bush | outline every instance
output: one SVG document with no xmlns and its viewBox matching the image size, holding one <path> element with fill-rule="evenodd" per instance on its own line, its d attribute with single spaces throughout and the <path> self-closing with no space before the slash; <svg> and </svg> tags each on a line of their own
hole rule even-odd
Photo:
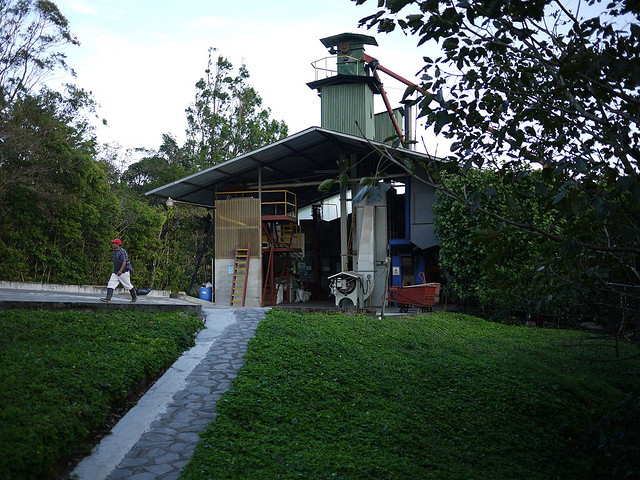
<svg viewBox="0 0 640 480">
<path fill-rule="evenodd" d="M 491 318 L 508 318 L 517 313 L 548 313 L 551 307 L 545 304 L 546 294 L 534 278 L 543 256 L 554 250 L 550 242 L 536 238 L 526 232 L 508 225 L 477 211 L 473 203 L 465 204 L 439 192 L 434 208 L 437 238 L 440 244 L 440 265 L 446 277 L 446 290 L 451 300 L 469 308 L 473 312 Z M 482 205 L 491 204 L 491 210 L 503 212 L 510 208 L 502 193 L 505 189 L 504 182 L 495 172 L 470 170 L 464 175 L 445 178 L 446 187 L 460 194 L 467 190 L 487 191 L 487 197 L 472 199 Z M 538 204 L 532 194 L 529 198 L 523 198 L 517 208 L 540 224 L 545 218 L 553 219 L 553 211 L 546 206 Z"/>
</svg>

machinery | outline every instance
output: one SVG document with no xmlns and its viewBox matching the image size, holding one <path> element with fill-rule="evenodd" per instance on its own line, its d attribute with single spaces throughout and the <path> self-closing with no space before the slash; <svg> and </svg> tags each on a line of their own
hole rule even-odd
<svg viewBox="0 0 640 480">
<path fill-rule="evenodd" d="M 374 78 L 380 83 L 380 92 L 382 97 L 391 121 L 398 136 L 403 146 L 407 148 L 407 139 L 393 114 L 393 110 L 378 74 L 378 70 L 382 71 L 399 81 L 410 87 L 413 87 L 424 95 L 430 94 L 414 83 L 401 76 L 381 65 L 378 60 L 363 52 L 362 53 L 362 57 L 366 68 L 373 73 Z"/>
<path fill-rule="evenodd" d="M 373 288 L 373 277 L 372 273 L 366 273 L 351 271 L 345 271 L 329 276 L 331 292 L 335 297 L 336 306 L 342 308 L 362 308 L 369 297 Z"/>
<path fill-rule="evenodd" d="M 329 277 L 331 294 L 335 296 L 336 307 L 345 308 L 363 308 L 367 299 L 371 296 L 375 285 L 376 268 L 375 255 L 376 251 L 375 234 L 376 223 L 375 207 L 371 205 L 362 206 L 359 234 L 358 253 L 355 271 L 343 271 Z"/>
</svg>

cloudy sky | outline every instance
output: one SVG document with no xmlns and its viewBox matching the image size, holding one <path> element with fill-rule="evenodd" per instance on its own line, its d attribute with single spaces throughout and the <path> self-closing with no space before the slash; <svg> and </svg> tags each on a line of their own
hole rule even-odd
<svg viewBox="0 0 640 480">
<path fill-rule="evenodd" d="M 204 75 L 209 47 L 213 47 L 236 67 L 245 62 L 250 74 L 249 82 L 263 98 L 263 106 L 271 109 L 272 117 L 288 123 L 290 134 L 320 123 L 320 102 L 315 91 L 305 84 L 316 79 L 311 62 L 329 55 L 318 39 L 345 32 L 355 32 L 376 36 L 379 46 L 369 46 L 366 51 L 383 65 L 408 79 L 417 80 L 423 56 L 438 54 L 417 45 L 417 38 L 404 36 L 400 31 L 385 35 L 358 28 L 358 20 L 376 11 L 377 1 L 371 0 L 361 7 L 348 0 L 58 0 L 56 4 L 69 21 L 71 30 L 81 42 L 81 46 L 67 49 L 68 63 L 77 73 L 76 84 L 91 92 L 100 106 L 99 115 L 107 120 L 108 126 L 97 131 L 101 143 L 116 143 L 126 148 L 158 148 L 163 133 L 169 133 L 182 142 L 186 126 L 185 110 L 194 99 L 196 81 Z M 393 103 L 400 98 L 405 86 L 381 73 L 383 81 Z M 435 153 L 436 145 L 429 145 L 430 152 Z M 381 102 L 377 112 L 385 109 Z"/>
</svg>

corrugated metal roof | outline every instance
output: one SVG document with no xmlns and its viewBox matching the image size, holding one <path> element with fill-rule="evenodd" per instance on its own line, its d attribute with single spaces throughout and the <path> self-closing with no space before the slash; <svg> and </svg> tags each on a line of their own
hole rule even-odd
<svg viewBox="0 0 640 480">
<path fill-rule="evenodd" d="M 245 189 L 258 189 L 259 183 L 263 189 L 286 189 L 296 193 L 299 207 L 304 207 L 336 193 L 323 194 L 316 189 L 321 182 L 336 175 L 338 171 L 337 161 L 344 155 L 348 158 L 352 155 L 363 161 L 359 165 L 359 175 L 373 175 L 380 155 L 376 153 L 376 148 L 384 148 L 392 152 L 396 158 L 408 158 L 429 161 L 434 158 L 423 153 L 400 148 L 391 150 L 389 146 L 363 138 L 316 127 L 312 127 L 279 141 L 148 192 L 147 195 L 163 198 L 170 197 L 177 201 L 212 207 L 214 203 L 214 195 L 216 191 Z M 398 174 L 402 171 L 397 168 L 388 172 Z"/>
</svg>

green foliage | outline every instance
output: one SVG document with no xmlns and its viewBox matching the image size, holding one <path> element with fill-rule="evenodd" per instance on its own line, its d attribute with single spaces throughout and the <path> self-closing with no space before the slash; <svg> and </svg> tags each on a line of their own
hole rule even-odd
<svg viewBox="0 0 640 480">
<path fill-rule="evenodd" d="M 211 238 L 206 235 L 212 221 L 211 216 L 204 213 L 203 209 L 181 204 L 178 208 L 168 209 L 165 213 L 167 220 L 163 226 L 161 234 L 161 243 L 157 252 L 156 259 L 157 263 L 156 274 L 160 284 L 166 285 L 172 290 L 187 290 L 192 278 L 198 255 L 203 254 L 204 258 L 210 259 L 213 255 Z M 200 271 L 197 279 L 196 288 L 208 278 L 205 271 Z"/>
<path fill-rule="evenodd" d="M 0 310 L 0 478 L 36 479 L 53 478 L 55 468 L 73 455 L 88 454 L 90 434 L 103 429 L 108 415 L 114 407 L 124 406 L 129 396 L 147 380 L 156 376 L 175 361 L 185 349 L 192 345 L 195 333 L 203 326 L 198 318 L 179 313 L 167 314 L 143 314 L 133 311 L 120 311 L 102 314 L 73 312 L 40 312 L 17 310 Z"/>
<path fill-rule="evenodd" d="M 132 281 L 135 286 L 157 288 L 167 286 L 158 277 L 157 265 L 158 259 L 158 252 L 162 247 L 162 233 L 167 217 L 166 209 L 160 206 L 153 206 L 140 195 L 118 183 L 113 190 L 120 203 L 114 212 L 114 232 L 112 237 L 108 239 L 102 239 L 101 243 L 105 248 L 109 248 L 108 244 L 110 239 L 116 237 L 121 238 L 134 268 Z M 111 271 L 111 250 L 103 253 L 101 264 L 103 274 L 101 283 L 105 283 Z"/>
<path fill-rule="evenodd" d="M 537 192 L 553 188 L 541 171 L 524 171 L 514 175 L 472 169 L 457 175 L 444 175 L 434 208 L 436 229 L 440 246 L 439 263 L 447 279 L 446 290 L 452 302 L 458 302 L 484 317 L 502 321 L 547 320 L 566 326 L 586 322 L 595 322 L 615 335 L 633 338 L 636 297 L 625 297 L 620 291 L 620 279 L 624 278 L 624 268 L 620 264 L 601 266 L 602 259 L 595 253 L 581 250 L 572 242 L 564 242 L 561 238 L 572 238 L 580 227 L 581 221 L 548 196 L 540 196 Z M 527 224 L 534 224 L 552 233 L 552 237 L 540 237 L 527 229 Z M 521 220 L 517 226 L 503 219 L 510 215 Z M 518 183 L 517 191 L 513 187 L 514 182 Z"/>
<path fill-rule="evenodd" d="M 170 135 L 164 134 L 162 143 L 156 152 L 152 152 L 150 156 L 145 157 L 129 166 L 120 176 L 120 180 L 133 190 L 139 193 L 143 193 L 147 191 L 175 181 L 196 171 L 195 167 L 194 154 L 187 145 L 180 147 L 175 139 Z"/>
<path fill-rule="evenodd" d="M 3 140 L 0 144 L 0 223 L 4 226 L 0 232 L 0 255 L 13 267 L 0 273 L 0 279 L 71 283 L 104 283 L 100 264 L 94 262 L 108 246 L 103 244 L 113 234 L 112 219 L 117 205 L 115 197 L 111 193 L 104 170 L 92 158 L 94 153 L 92 139 L 86 137 L 87 124 L 83 111 L 93 109 L 93 103 L 86 93 L 69 87 L 65 95 L 45 90 L 37 97 L 27 96 L 7 109 L 0 123 Z"/>
<path fill-rule="evenodd" d="M 217 164 L 261 147 L 285 137 L 288 130 L 285 123 L 270 119 L 270 109 L 262 109 L 262 99 L 254 88 L 248 85 L 249 73 L 245 65 L 241 66 L 236 77 L 232 76 L 233 66 L 229 60 L 219 55 L 214 62 L 213 47 L 209 52 L 208 62 L 204 77 L 196 83 L 196 100 L 187 110 L 187 142 L 185 146 L 193 150 L 195 154 L 195 162 L 193 166 L 199 169 Z"/>
<path fill-rule="evenodd" d="M 606 478 L 613 467 L 604 450 L 598 450 L 601 420 L 619 400 L 640 394 L 637 380 L 638 358 L 621 363 L 600 362 L 613 359 L 613 350 L 588 344 L 589 338 L 576 332 L 506 326 L 459 314 L 441 313 L 409 318 L 379 319 L 369 317 L 319 314 L 292 314 L 272 309 L 258 327 L 243 366 L 231 388 L 218 403 L 216 420 L 207 428 L 181 478 L 193 480 L 208 478 L 276 478 L 495 479 Z M 626 458 L 625 468 L 638 473 L 637 457 Z M 637 355 L 638 350 L 626 345 L 624 355 Z M 628 413 L 628 407 L 619 406 L 616 415 Z M 637 417 L 630 428 L 638 428 Z M 624 451 L 624 441 L 616 445 Z"/>
<path fill-rule="evenodd" d="M 66 55 L 56 50 L 68 44 L 75 45 L 80 44 L 69 30 L 67 21 L 53 2 L 44 0 L 3 0 L 0 4 L 0 114 L 30 93 L 42 78 L 53 73 L 57 69 L 69 70 L 65 61 Z"/>
<path fill-rule="evenodd" d="M 519 181 L 529 183 L 528 195 L 521 196 L 516 203 L 509 203 L 509 189 L 508 180 L 491 171 L 482 171 L 471 169 L 463 175 L 452 175 L 443 177 L 443 185 L 447 192 L 453 192 L 455 197 L 439 191 L 434 207 L 436 231 L 440 247 L 439 263 L 447 281 L 445 288 L 452 302 L 458 302 L 490 318 L 505 319 L 519 312 L 534 313 L 557 313 L 554 309 L 556 302 L 547 302 L 548 293 L 543 283 L 538 282 L 538 272 L 546 254 L 555 250 L 556 241 L 536 239 L 529 233 L 478 211 L 477 206 L 481 205 L 504 216 L 512 208 L 541 225 L 561 224 L 560 212 L 551 205 L 540 203 L 535 195 L 536 184 L 532 182 L 538 175 L 522 177 Z M 480 192 L 480 197 L 465 203 L 458 199 L 465 198 L 465 191 Z M 525 192 L 525 186 L 520 184 L 520 191 Z"/>
<path fill-rule="evenodd" d="M 628 396 L 620 401 L 598 424 L 596 430 L 600 438 L 599 448 L 613 464 L 612 473 L 612 478 L 632 478 L 638 474 L 638 467 L 633 463 L 639 458 L 640 450 L 640 431 L 638 427 L 640 423 L 640 397 Z"/>
<path fill-rule="evenodd" d="M 594 0 L 587 5 L 545 0 L 533 2 L 502 2 L 437 0 L 428 2 L 412 0 L 396 2 L 379 2 L 379 11 L 360 22 L 385 33 L 398 28 L 416 36 L 417 44 L 439 44 L 443 54 L 436 59 L 425 58 L 422 87 L 429 92 L 415 101 L 427 125 L 453 142 L 450 164 L 467 171 L 473 168 L 493 169 L 503 178 L 518 179 L 504 184 L 502 203 L 482 202 L 484 193 L 470 186 L 458 200 L 497 221 L 525 231 L 537 242 L 555 241 L 556 247 L 545 251 L 536 282 L 545 284 L 546 292 L 556 304 L 563 302 L 604 319 L 614 328 L 622 330 L 638 322 L 640 275 L 640 138 L 638 126 L 640 122 L 640 11 L 634 2 L 609 2 Z M 518 204 L 519 199 L 532 194 L 532 184 L 537 205 L 555 205 L 559 223 L 528 216 L 526 211 L 504 207 Z M 432 164 L 432 180 L 437 183 L 438 165 Z"/>
</svg>

